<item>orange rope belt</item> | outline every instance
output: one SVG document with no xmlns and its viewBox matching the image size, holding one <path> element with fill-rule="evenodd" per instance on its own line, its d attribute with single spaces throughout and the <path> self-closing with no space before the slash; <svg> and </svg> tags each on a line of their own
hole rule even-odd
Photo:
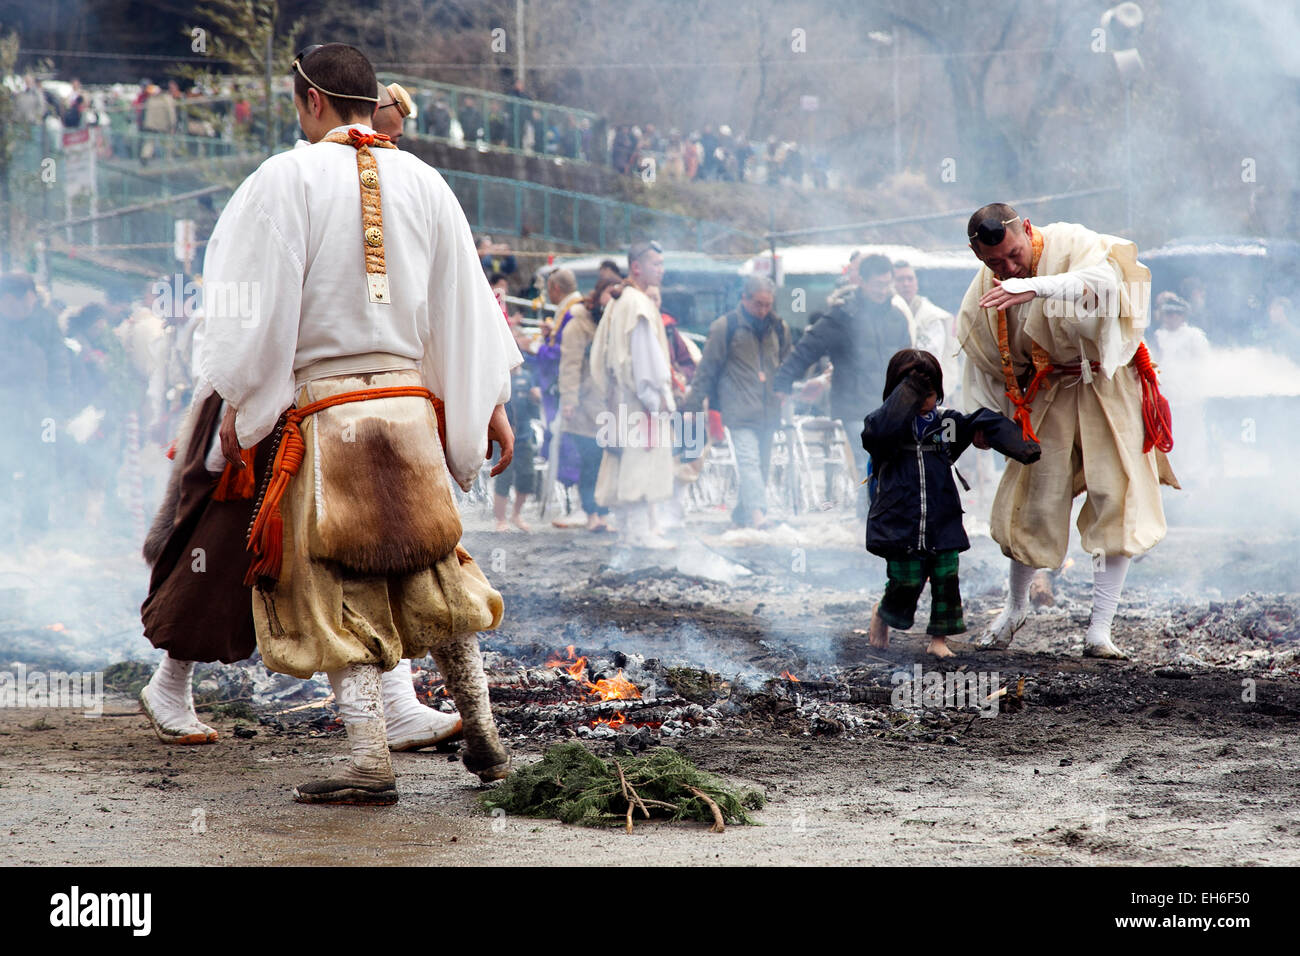
<svg viewBox="0 0 1300 956">
<path fill-rule="evenodd" d="M 346 403 L 398 397 L 423 397 L 433 403 L 440 433 L 445 435 L 445 416 L 443 402 L 423 386 L 393 386 L 357 390 L 328 397 L 288 411 L 281 430 L 279 444 L 249 532 L 247 548 L 253 555 L 252 563 L 245 577 L 245 585 L 262 584 L 278 580 L 282 565 L 283 549 L 283 520 L 280 507 L 282 497 L 302 464 L 306 446 L 299 426 L 306 417 L 328 408 Z"/>
<path fill-rule="evenodd" d="M 1074 366 L 1054 366 L 1046 350 L 1037 343 L 1030 344 L 1034 373 L 1027 387 L 1022 390 L 1015 374 L 1010 349 L 1006 312 L 1002 308 L 998 312 L 997 334 L 1006 395 L 1014 407 L 1014 420 L 1021 425 L 1025 440 L 1038 441 L 1031 424 L 1032 403 L 1045 377 L 1056 371 L 1069 372 Z M 1173 447 L 1171 414 L 1167 400 L 1160 394 L 1156 372 L 1145 343 L 1140 342 L 1132 362 L 1137 370 L 1142 390 L 1142 414 L 1144 426 L 1143 454 L 1148 453 L 1154 447 L 1167 454 Z M 1043 248 L 1042 234 L 1035 231 L 1031 238 L 1033 249 L 1031 274 L 1035 276 Z M 1095 371 L 1098 363 L 1091 363 Z"/>
</svg>

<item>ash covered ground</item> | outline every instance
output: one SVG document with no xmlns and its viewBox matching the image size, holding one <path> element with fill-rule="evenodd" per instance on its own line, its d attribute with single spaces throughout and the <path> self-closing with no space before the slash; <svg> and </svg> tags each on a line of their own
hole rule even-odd
<svg viewBox="0 0 1300 956">
<path fill-rule="evenodd" d="M 215 747 L 165 748 L 152 737 L 132 695 L 153 660 L 133 618 L 145 570 L 112 553 L 33 551 L 21 566 L 0 569 L 6 609 L 0 644 L 6 666 L 109 670 L 105 716 L 93 721 L 67 710 L 0 709 L 0 860 L 9 863 L 557 863 L 590 861 L 577 847 L 599 852 L 608 863 L 1300 863 L 1300 817 L 1294 784 L 1300 755 L 1300 605 L 1296 534 L 1280 527 L 1229 535 L 1183 525 L 1131 569 L 1114 633 L 1131 662 L 1085 661 L 1080 655 L 1091 589 L 1091 565 L 1082 550 L 1055 580 L 1054 603 L 1036 608 L 1009 651 L 978 652 L 956 639 L 957 657 L 941 664 L 924 655 L 925 597 L 912 633 L 896 632 L 886 653 L 866 645 L 866 623 L 884 585 L 884 563 L 861 550 L 859 527 L 840 513 L 804 516 L 771 533 L 729 532 L 722 512 L 698 515 L 676 552 L 623 552 L 610 537 L 552 528 L 499 534 L 478 514 L 467 517 L 465 543 L 506 598 L 506 620 L 484 643 L 499 723 L 517 760 L 527 762 L 556 740 L 579 739 L 599 755 L 669 745 L 736 784 L 761 787 L 769 799 L 759 827 L 732 827 L 719 836 L 694 825 L 644 824 L 634 834 L 576 829 L 552 821 L 488 818 L 476 805 L 482 789 L 450 751 L 396 755 L 401 803 L 390 810 L 300 807 L 289 802 L 289 789 L 342 757 L 345 744 L 323 681 L 297 682 L 252 665 L 202 668 L 195 680 L 205 713 L 224 735 Z M 967 625 L 975 635 L 1005 600 L 1005 562 L 992 540 L 977 534 L 961 563 Z M 918 665 L 980 692 L 936 707 L 896 696 Z M 600 701 L 589 686 L 621 675 L 638 687 L 640 699 Z M 51 600 L 41 582 L 70 561 L 77 573 L 59 600 Z M 419 689 L 435 706 L 444 700 L 436 673 L 417 662 Z"/>
</svg>

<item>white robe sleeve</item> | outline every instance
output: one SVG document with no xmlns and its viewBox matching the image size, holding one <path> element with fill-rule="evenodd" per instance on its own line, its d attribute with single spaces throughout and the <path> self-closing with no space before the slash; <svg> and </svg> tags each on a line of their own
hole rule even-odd
<svg viewBox="0 0 1300 956">
<path fill-rule="evenodd" d="M 1094 265 L 1059 274 L 1023 279 L 1009 279 L 1002 282 L 1003 289 L 1012 293 L 1032 290 L 1039 297 L 1044 299 L 1045 314 L 1051 317 L 1062 317 L 1072 321 L 1079 336 L 1091 340 L 1097 340 L 1103 321 L 1118 317 L 1119 276 L 1115 267 L 1108 262 Z M 1089 293 L 1096 297 L 1091 304 L 1084 298 Z"/>
<path fill-rule="evenodd" d="M 447 432 L 444 442 L 449 472 L 461 488 L 468 491 L 487 454 L 487 425 L 496 406 L 510 400 L 512 370 L 524 361 L 485 276 L 474 246 L 470 227 L 451 189 L 437 176 L 437 198 L 430 235 L 435 249 L 434 264 L 429 277 L 429 336 L 421 367 L 428 386 L 445 404 Z"/>
<path fill-rule="evenodd" d="M 1104 375 L 1110 378 L 1116 370 L 1130 361 L 1140 342 L 1145 324 L 1145 304 L 1130 301 L 1134 283 L 1125 279 L 1123 266 L 1112 256 L 1105 261 L 1059 274 L 1026 279 L 1005 280 L 1002 287 L 1011 292 L 1034 290 L 1042 299 L 1043 313 L 1053 327 L 1075 342 L 1081 354 L 1087 354 L 1081 343 L 1089 342 Z M 1137 310 L 1144 320 L 1137 324 L 1131 318 Z M 1083 378 L 1089 382 L 1092 376 L 1085 369 Z"/>
<path fill-rule="evenodd" d="M 638 318 L 631 335 L 631 359 L 633 376 L 638 398 L 650 413 L 658 413 L 665 405 L 665 399 L 670 404 L 672 399 L 666 393 L 666 384 L 670 378 L 670 369 L 647 318 L 643 315 Z"/>
<path fill-rule="evenodd" d="M 204 334 L 196 360 L 201 374 L 236 411 L 236 430 L 242 447 L 251 447 L 271 432 L 281 413 L 292 404 L 294 396 L 294 361 L 297 344 L 307 238 L 306 205 L 292 167 L 272 159 L 262 166 L 229 201 L 209 242 L 205 266 L 204 299 Z"/>
<path fill-rule="evenodd" d="M 965 413 L 972 413 L 981 408 L 989 408 L 1010 418 L 1014 408 L 1005 395 L 1005 384 L 1002 378 L 988 374 L 973 361 L 968 360 L 964 366 L 962 382 L 962 406 Z"/>
</svg>

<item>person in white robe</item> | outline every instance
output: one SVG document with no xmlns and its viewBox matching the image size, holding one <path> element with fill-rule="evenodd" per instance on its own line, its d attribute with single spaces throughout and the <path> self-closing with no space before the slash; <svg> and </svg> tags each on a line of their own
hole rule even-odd
<svg viewBox="0 0 1300 956">
<path fill-rule="evenodd" d="M 1027 618 L 1029 585 L 1035 569 L 1060 567 L 1067 550 L 1072 499 L 1087 492 L 1078 522 L 1083 548 L 1093 557 L 1094 573 L 1093 607 L 1083 649 L 1086 656 L 1116 658 L 1124 656 L 1111 640 L 1111 626 L 1130 560 L 1156 545 L 1167 532 L 1159 483 L 1177 484 L 1162 451 L 1149 445 L 1144 423 L 1142 367 L 1151 279 L 1132 242 L 1064 222 L 1036 229 L 1004 203 L 978 209 L 967 227 L 971 247 L 983 265 L 968 289 L 959 312 L 957 335 L 967 357 L 963 386 L 966 409 L 987 407 L 1017 418 L 1042 445 L 1042 458 L 1032 466 L 1009 461 L 995 496 L 990 533 L 1011 560 L 1009 604 L 977 642 L 978 647 L 1005 646 Z M 1006 345 L 1000 345 L 1000 313 L 1006 317 Z M 1014 372 L 1013 388 L 1008 388 L 1004 364 Z M 1037 379 L 1036 395 L 1025 391 Z"/>
<path fill-rule="evenodd" d="M 283 497 L 283 535 L 267 532 L 271 550 L 284 553 L 276 580 L 261 579 L 253 600 L 259 650 L 268 669 L 304 677 L 323 670 L 331 677 L 352 748 L 352 760 L 338 777 L 297 787 L 294 799 L 314 803 L 393 803 L 397 795 L 384 734 L 379 676 L 403 659 L 431 653 L 455 695 L 464 725 L 466 768 L 489 780 L 508 774 L 509 760 L 492 721 L 475 633 L 501 622 L 502 600 L 458 542 L 461 530 L 447 478 L 468 490 L 495 440 L 508 466 L 513 440 L 504 413 L 511 369 L 523 361 L 500 318 L 475 254 L 470 229 L 452 191 L 434 169 L 376 137 L 369 124 L 377 99 L 374 72 L 360 52 L 341 43 L 312 48 L 294 61 L 295 104 L 310 145 L 271 157 L 232 196 L 209 243 L 205 289 L 206 327 L 198 364 L 205 384 L 228 404 L 219 435 L 228 466 L 239 468 L 243 450 L 269 437 L 286 409 L 347 395 L 351 398 L 301 420 L 302 460 Z M 367 397 L 372 390 L 424 387 L 442 401 L 441 409 L 419 395 Z"/>
<path fill-rule="evenodd" d="M 394 668 L 382 673 L 381 684 L 386 735 L 390 751 L 408 751 L 434 746 L 460 735 L 463 727 L 459 714 L 440 711 L 423 704 L 416 695 L 410 658 L 402 658 Z M 196 661 L 174 659 L 169 650 L 140 694 L 143 708 L 157 736 L 168 744 L 210 744 L 219 738 L 217 731 L 198 719 L 193 699 L 192 676 Z M 396 144 L 403 132 L 403 119 L 414 111 L 405 88 L 395 84 L 377 86 L 379 100 L 373 115 L 373 127 Z M 166 329 L 177 338 L 169 353 L 174 357 L 183 354 L 185 381 L 189 383 L 199 375 L 195 363 L 202 343 L 201 310 L 196 310 L 195 316 L 183 326 Z M 225 460 L 218 435 L 214 434 L 208 451 L 207 469 L 215 475 L 224 470 Z M 160 516 L 164 529 L 174 518 L 177 500 L 165 501 Z M 183 427 L 180 445 L 191 439 L 190 432 L 195 416 L 191 415 Z M 208 654 L 219 654 L 222 648 L 213 646 Z M 298 148 L 310 145 L 306 140 L 298 140 Z M 214 227 L 217 244 L 225 244 Z M 171 344 L 171 336 L 158 340 Z M 224 221 L 227 226 L 234 221 L 232 216 Z M 178 464 L 186 458 L 181 453 Z"/>
<path fill-rule="evenodd" d="M 1205 332 L 1187 321 L 1191 305 L 1170 290 L 1158 295 L 1155 302 L 1154 352 L 1160 365 L 1163 390 L 1169 400 L 1172 416 L 1178 424 L 1178 446 L 1171 456 L 1188 482 L 1189 489 L 1204 490 L 1213 479 L 1205 411 L 1206 385 L 1214 380 L 1211 345 Z"/>
<path fill-rule="evenodd" d="M 909 326 L 913 347 L 929 352 L 939 360 L 949 403 L 955 403 L 960 383 L 960 354 L 955 335 L 955 321 L 952 315 L 919 293 L 919 283 L 914 268 L 904 260 L 894 261 L 892 273 L 894 288 L 906 307 L 911 318 Z"/>
<path fill-rule="evenodd" d="M 675 546 L 662 535 L 654 506 L 673 497 L 672 416 L 676 409 L 672 394 L 670 353 L 661 313 L 646 291 L 660 285 L 664 276 L 663 253 L 656 242 L 638 242 L 629 249 L 629 279 L 619 297 L 607 309 L 592 341 L 591 370 L 593 383 L 606 397 L 606 411 L 598 425 L 596 439 L 604 450 L 595 492 L 597 504 L 614 509 L 621 542 L 630 546 L 665 549 Z"/>
</svg>

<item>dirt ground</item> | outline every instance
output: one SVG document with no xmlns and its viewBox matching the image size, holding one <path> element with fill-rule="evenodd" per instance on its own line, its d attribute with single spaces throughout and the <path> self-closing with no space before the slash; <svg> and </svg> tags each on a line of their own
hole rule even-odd
<svg viewBox="0 0 1300 956">
<path fill-rule="evenodd" d="M 719 835 L 698 824 L 638 824 L 635 832 L 577 828 L 546 820 L 488 817 L 477 805 L 483 789 L 452 755 L 434 752 L 394 755 L 402 800 L 392 809 L 320 808 L 292 804 L 290 788 L 323 772 L 345 752 L 343 734 L 296 732 L 248 719 L 215 718 L 223 739 L 211 747 L 166 747 L 155 741 L 131 696 L 110 695 L 99 720 L 69 710 L 0 709 L 0 864 L 590 864 L 1051 864 L 1300 864 L 1300 685 L 1296 542 L 1255 534 L 1210 552 L 1196 529 L 1177 530 L 1133 570 L 1114 631 L 1134 660 L 1114 663 L 1080 658 L 1090 575 L 1085 554 L 1056 580 L 1056 604 L 1036 610 L 1010 651 L 978 652 L 956 641 L 957 659 L 944 667 L 998 672 L 1003 684 L 1025 676 L 1025 707 L 984 719 L 954 711 L 933 715 L 939 732 L 903 739 L 867 729 L 827 733 L 755 706 L 712 729 L 662 741 L 733 783 L 762 787 L 768 801 L 756 827 L 732 826 Z M 844 519 L 817 515 L 766 537 L 726 535 L 721 517 L 711 515 L 679 553 L 623 553 L 610 541 L 572 530 L 498 535 L 472 517 L 465 541 L 506 597 L 506 624 L 484 646 L 540 666 L 542 653 L 574 643 L 584 652 L 620 652 L 705 668 L 769 701 L 782 697 L 767 680 L 787 669 L 806 681 L 849 676 L 889 686 L 892 672 L 930 666 L 920 628 L 898 633 L 887 653 L 869 649 L 861 632 L 883 585 L 883 563 L 865 554 Z M 963 559 L 963 593 L 971 632 L 990 619 L 1003 602 L 1004 561 L 990 540 L 979 537 Z M 531 761 L 554 739 L 515 734 L 507 741 L 519 762 Z M 591 740 L 594 752 L 609 754 L 611 742 Z"/>
</svg>

